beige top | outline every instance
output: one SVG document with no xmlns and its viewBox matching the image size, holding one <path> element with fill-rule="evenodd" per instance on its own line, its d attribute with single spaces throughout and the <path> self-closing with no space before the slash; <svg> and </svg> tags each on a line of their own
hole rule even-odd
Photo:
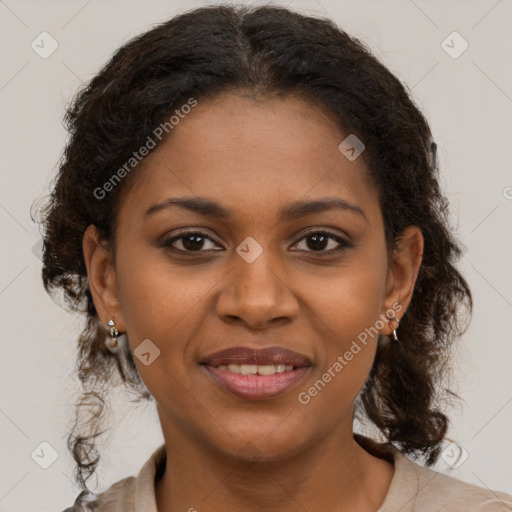
<svg viewBox="0 0 512 512">
<path fill-rule="evenodd" d="M 378 512 L 499 512 L 512 511 L 512 495 L 479 487 L 456 479 L 420 465 L 406 458 L 399 450 L 389 443 L 379 444 L 368 438 L 354 433 L 355 440 L 368 452 L 393 462 L 395 471 L 386 498 Z M 156 449 L 140 470 L 137 477 L 128 477 L 115 483 L 88 503 L 82 508 L 76 501 L 74 507 L 67 509 L 63 512 L 95 511 L 104 512 L 157 512 L 155 494 L 155 477 L 159 478 L 164 473 L 166 457 L 165 443 Z"/>
</svg>

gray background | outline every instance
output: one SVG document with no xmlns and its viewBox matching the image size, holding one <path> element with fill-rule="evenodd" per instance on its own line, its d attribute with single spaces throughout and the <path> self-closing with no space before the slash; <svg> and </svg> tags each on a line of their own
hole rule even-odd
<svg viewBox="0 0 512 512">
<path fill-rule="evenodd" d="M 0 409 L 0 511 L 59 511 L 72 503 L 78 491 L 70 479 L 73 465 L 65 446 L 79 387 L 73 374 L 75 341 L 83 321 L 57 307 L 42 289 L 38 253 L 40 233 L 28 214 L 32 201 L 46 193 L 67 136 L 61 123 L 65 105 L 80 85 L 96 73 L 116 48 L 133 36 L 186 9 L 207 3 L 194 1 L 42 1 L 0 0 L 1 64 L 0 68 L 1 150 L 0 222 L 1 232 L 0 293 L 1 384 Z M 476 297 L 473 323 L 456 350 L 453 387 L 465 400 L 451 412 L 450 437 L 468 452 L 468 459 L 454 470 L 442 459 L 435 468 L 462 480 L 512 493 L 512 394 L 511 377 L 512 345 L 511 236 L 512 178 L 510 171 L 512 72 L 510 54 L 512 0 L 448 1 L 405 0 L 379 1 L 296 0 L 281 3 L 306 13 L 325 15 L 334 19 L 340 26 L 369 45 L 380 59 L 408 86 L 430 122 L 440 153 L 443 187 L 451 200 L 453 222 L 466 249 L 461 265 Z M 136 474 L 145 460 L 163 440 L 153 404 L 133 408 L 121 390 L 114 390 L 113 429 L 99 445 L 102 456 L 97 478 L 90 479 L 89 485 L 100 491 L 121 478 Z M 441 43 L 455 30 L 470 44 L 467 50 L 455 59 L 446 53 Z M 59 43 L 56 51 L 44 60 L 30 45 L 45 30 Z M 59 457 L 44 470 L 30 456 L 45 441 L 55 449 Z M 454 53 L 461 49 L 461 40 L 447 39 Z"/>
</svg>

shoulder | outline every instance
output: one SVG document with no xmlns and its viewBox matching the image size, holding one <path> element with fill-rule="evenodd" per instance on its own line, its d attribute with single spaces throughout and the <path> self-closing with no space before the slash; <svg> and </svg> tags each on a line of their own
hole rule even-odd
<svg viewBox="0 0 512 512">
<path fill-rule="evenodd" d="M 384 502 L 377 512 L 512 512 L 512 495 L 502 492 L 474 485 L 457 479 L 428 467 L 423 466 L 411 460 L 390 443 L 380 443 L 367 437 L 357 434 L 353 437 L 365 450 L 375 456 L 389 460 L 394 466 L 394 474 Z"/>
<path fill-rule="evenodd" d="M 161 444 L 151 455 L 141 468 L 137 476 L 129 476 L 116 482 L 99 494 L 83 491 L 76 499 L 72 507 L 68 508 L 62 512 L 120 512 L 144 510 L 148 512 L 157 512 L 154 486 L 155 478 L 159 476 L 165 466 L 166 457 L 165 444 Z"/>
<path fill-rule="evenodd" d="M 134 504 L 133 501 L 135 493 L 135 477 L 131 476 L 114 483 L 104 491 L 98 494 L 90 492 L 82 492 L 76 499 L 72 507 L 67 508 L 61 512 L 117 512 L 132 509 Z"/>
<path fill-rule="evenodd" d="M 414 512 L 439 511 L 454 512 L 458 511 L 471 512 L 501 512 L 512 511 L 512 496 L 506 493 L 482 487 L 462 481 L 450 476 L 420 465 L 408 459 L 401 453 L 397 458 L 402 457 L 402 469 L 415 475 L 417 483 L 417 491 L 414 508 Z"/>
</svg>

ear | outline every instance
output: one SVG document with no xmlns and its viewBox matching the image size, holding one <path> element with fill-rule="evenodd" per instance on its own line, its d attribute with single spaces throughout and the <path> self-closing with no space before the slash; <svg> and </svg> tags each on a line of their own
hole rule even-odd
<svg viewBox="0 0 512 512">
<path fill-rule="evenodd" d="M 397 247 L 393 252 L 389 268 L 386 286 L 386 293 L 383 305 L 385 309 L 382 313 L 385 319 L 386 311 L 394 312 L 395 316 L 400 320 L 404 315 L 411 301 L 423 254 L 424 242 L 423 236 L 419 227 L 410 225 L 403 230 L 397 238 Z M 392 332 L 391 322 L 385 322 L 385 327 L 381 330 L 381 334 L 389 336 Z M 392 322 L 396 329 L 396 322 Z"/>
<path fill-rule="evenodd" d="M 124 331 L 124 322 L 118 298 L 118 294 L 117 281 L 115 269 L 112 263 L 112 256 L 111 249 L 106 241 L 100 240 L 97 228 L 91 224 L 86 230 L 83 237 L 83 251 L 88 277 L 90 290 L 92 295 L 95 307 L 102 322 L 106 325 L 109 320 L 113 319 L 120 333 Z"/>
</svg>

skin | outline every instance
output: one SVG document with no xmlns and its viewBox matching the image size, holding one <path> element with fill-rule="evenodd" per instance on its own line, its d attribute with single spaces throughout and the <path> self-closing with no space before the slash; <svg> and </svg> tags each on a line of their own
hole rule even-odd
<svg viewBox="0 0 512 512">
<path fill-rule="evenodd" d="M 393 464 L 369 454 L 353 440 L 353 405 L 369 374 L 377 346 L 376 336 L 307 404 L 300 404 L 297 396 L 319 379 L 365 328 L 373 326 L 395 304 L 401 304 L 400 319 L 409 306 L 423 251 L 423 238 L 418 227 L 408 226 L 401 235 L 398 250 L 388 254 L 377 190 L 368 175 L 363 156 L 350 162 L 337 148 L 347 135 L 330 112 L 321 106 L 297 97 L 253 99 L 240 93 L 228 93 L 200 102 L 141 164 L 120 205 L 116 235 L 115 266 L 112 261 L 113 247 L 99 240 L 94 225 L 85 231 L 83 247 L 94 303 L 104 325 L 113 317 L 120 332 L 127 332 L 132 352 L 144 339 L 150 339 L 162 352 L 148 367 L 135 358 L 140 375 L 155 400 L 166 445 L 167 465 L 163 477 L 155 485 L 159 512 L 186 511 L 193 507 L 199 511 L 376 511 L 385 499 L 394 472 Z M 241 345 L 257 348 L 278 345 L 308 356 L 314 363 L 299 386 L 281 396 L 264 400 L 243 400 L 219 388 L 198 362 L 220 349 Z M 328 197 L 340 197 L 364 210 L 364 217 L 348 210 L 330 209 L 285 222 L 279 219 L 279 210 L 293 201 Z M 179 196 L 212 198 L 231 212 L 231 219 L 217 219 L 172 206 L 144 219 L 144 212 L 155 203 Z M 185 239 L 175 240 L 173 248 L 160 245 L 163 240 L 179 235 L 182 228 L 194 228 L 206 235 L 203 245 L 186 253 Z M 353 245 L 336 254 L 320 255 L 341 246 L 334 239 L 317 246 L 305 232 L 312 229 L 340 236 Z M 264 249 L 261 255 L 249 264 L 235 250 L 250 235 Z M 389 335 L 396 323 L 382 322 L 380 334 Z"/>
</svg>

